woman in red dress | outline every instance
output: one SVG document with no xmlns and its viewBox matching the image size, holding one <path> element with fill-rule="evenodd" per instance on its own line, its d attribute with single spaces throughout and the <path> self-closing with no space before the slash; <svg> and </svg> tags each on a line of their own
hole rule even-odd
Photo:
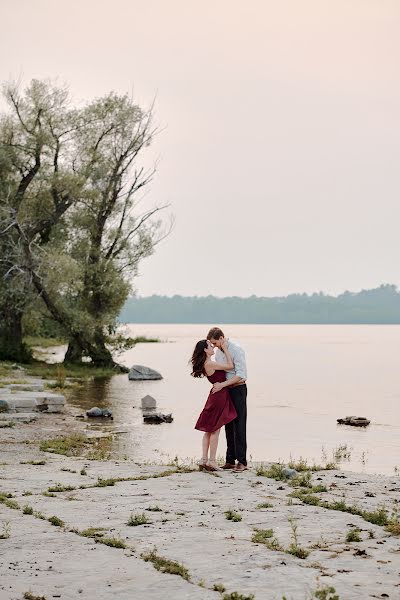
<svg viewBox="0 0 400 600">
<path fill-rule="evenodd" d="M 199 464 L 200 470 L 205 469 L 211 471 L 216 471 L 218 467 L 216 460 L 216 455 L 219 435 L 221 427 L 238 417 L 227 388 L 223 388 L 219 391 L 214 393 L 210 391 L 208 398 L 194 428 L 204 432 L 202 447 L 202 458 Z M 222 349 L 225 354 L 227 363 L 217 363 L 210 358 L 214 355 L 214 348 L 208 340 L 201 340 L 196 345 L 191 360 L 193 377 L 202 377 L 206 376 L 211 383 L 222 382 L 226 380 L 225 371 L 231 370 L 234 367 L 232 358 L 225 343 Z"/>
</svg>

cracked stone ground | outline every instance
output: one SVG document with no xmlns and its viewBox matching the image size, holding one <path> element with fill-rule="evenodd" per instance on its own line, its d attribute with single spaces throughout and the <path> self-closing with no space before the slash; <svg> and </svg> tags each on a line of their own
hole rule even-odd
<svg viewBox="0 0 400 600">
<path fill-rule="evenodd" d="M 222 599 L 221 594 L 213 589 L 214 585 L 223 585 L 228 593 L 254 594 L 256 599 L 307 600 L 318 587 L 333 586 L 341 600 L 375 598 L 400 599 L 400 539 L 359 516 L 305 504 L 300 499 L 288 497 L 293 490 L 289 484 L 256 475 L 254 469 L 241 474 L 220 471 L 215 475 L 202 472 L 175 472 L 172 467 L 139 465 L 126 461 L 90 461 L 45 453 L 16 443 L 3 453 L 0 477 L 1 492 L 12 494 L 20 509 L 0 504 L 0 534 L 6 530 L 10 537 L 0 540 L 0 600 L 20 600 L 27 591 L 46 598 L 77 599 L 141 598 L 150 600 L 173 599 Z M 369 511 L 385 506 L 389 514 L 399 505 L 400 478 L 329 471 L 313 473 L 312 484 L 326 485 L 328 492 L 316 494 L 323 501 L 343 500 Z M 141 556 L 155 549 L 158 556 L 180 563 L 189 571 L 189 579 L 156 570 L 151 562 L 145 562 Z M 78 533 L 89 528 L 105 528 L 98 533 L 124 541 L 126 548 L 109 547 L 90 537 L 83 537 Z M 276 550 L 251 541 L 255 529 L 271 529 L 281 549 Z M 297 526 L 298 546 L 309 551 L 307 558 L 302 559 L 285 552 L 294 540 L 290 517 Z M 146 475 L 148 479 L 121 481 L 110 486 L 96 487 L 100 478 L 133 478 Z M 129 516 L 144 514 L 149 523 L 128 527 Z M 346 542 L 346 534 L 353 528 L 360 529 L 361 542 Z M 228 509 L 240 513 L 242 521 L 227 520 L 225 513 Z M 41 517 L 57 516 L 64 526 L 55 526 Z M 68 491 L 47 492 L 58 484 L 75 488 Z M 23 460 L 46 460 L 44 465 L 20 464 Z M 31 507 L 34 514 L 22 514 L 25 506 Z M 262 503 L 272 504 L 267 508 L 257 508 Z M 153 477 L 167 471 L 166 477 Z M 85 466 L 87 475 L 79 474 Z M 146 510 L 157 506 L 159 511 Z M 55 494 L 46 497 L 43 492 Z"/>
</svg>

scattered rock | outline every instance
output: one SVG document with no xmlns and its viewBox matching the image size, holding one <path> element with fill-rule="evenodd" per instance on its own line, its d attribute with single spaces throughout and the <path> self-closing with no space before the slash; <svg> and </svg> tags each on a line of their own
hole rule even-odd
<svg viewBox="0 0 400 600">
<path fill-rule="evenodd" d="M 364 417 L 351 416 L 347 416 L 343 419 L 337 419 L 337 423 L 339 424 L 343 424 L 360 427 L 364 427 L 369 425 L 371 421 Z"/>
<path fill-rule="evenodd" d="M 143 416 L 144 423 L 153 424 L 167 423 L 171 423 L 173 420 L 172 413 L 164 415 L 165 414 L 159 413 L 152 413 L 144 415 Z"/>
<path fill-rule="evenodd" d="M 158 372 L 148 367 L 140 365 L 133 365 L 128 375 L 129 380 L 158 380 L 162 379 L 162 375 Z"/>
<path fill-rule="evenodd" d="M 6 400 L 0 400 L 0 413 L 5 412 L 7 412 L 9 410 L 9 406 Z"/>
<path fill-rule="evenodd" d="M 112 412 L 108 409 L 103 409 L 96 407 L 92 407 L 91 409 L 86 412 L 86 415 L 91 418 L 113 418 L 112 416 Z"/>
<path fill-rule="evenodd" d="M 366 497 L 375 497 L 376 495 L 375 493 L 368 491 L 366 491 L 365 494 Z"/>
<path fill-rule="evenodd" d="M 298 473 L 295 469 L 289 468 L 284 468 L 282 472 L 285 477 L 289 479 L 290 479 L 297 476 L 298 474 Z"/>
<path fill-rule="evenodd" d="M 141 399 L 141 408 L 144 410 L 155 409 L 156 407 L 156 401 L 152 396 L 148 395 L 147 395 Z"/>
</svg>

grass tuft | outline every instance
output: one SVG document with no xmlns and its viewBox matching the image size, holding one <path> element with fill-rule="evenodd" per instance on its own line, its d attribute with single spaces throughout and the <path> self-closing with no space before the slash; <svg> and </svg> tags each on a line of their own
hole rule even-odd
<svg viewBox="0 0 400 600">
<path fill-rule="evenodd" d="M 140 513 L 142 514 L 137 514 L 135 515 L 131 514 L 128 520 L 127 525 L 130 526 L 136 526 L 143 525 L 149 523 L 144 513 Z"/>
<path fill-rule="evenodd" d="M 360 529 L 356 528 L 354 528 L 349 531 L 348 532 L 346 536 L 346 542 L 350 543 L 353 542 L 361 542 L 362 540 L 361 536 L 360 535 Z"/>
<path fill-rule="evenodd" d="M 53 515 L 47 519 L 52 525 L 60 527 L 64 527 L 65 523 L 58 517 Z"/>
<path fill-rule="evenodd" d="M 180 576 L 187 581 L 191 580 L 190 579 L 190 575 L 188 569 L 178 562 L 167 559 L 158 555 L 155 548 L 150 552 L 141 554 L 141 558 L 147 562 L 151 562 L 156 569 L 162 572 Z"/>
<path fill-rule="evenodd" d="M 33 511 L 34 512 L 32 507 L 28 505 L 25 505 L 23 508 L 23 514 L 26 515 L 33 515 Z"/>
<path fill-rule="evenodd" d="M 273 537 L 273 529 L 262 530 L 260 529 L 255 529 L 253 536 L 251 541 L 254 543 L 259 543 L 266 544 L 267 540 L 268 540 Z"/>
<path fill-rule="evenodd" d="M 125 549 L 127 546 L 126 542 L 119 538 L 113 537 L 96 537 L 96 541 L 99 543 L 106 545 L 110 547 Z"/>
<path fill-rule="evenodd" d="M 75 491 L 76 487 L 68 485 L 64 485 L 60 483 L 57 483 L 56 485 L 49 487 L 47 491 L 50 493 L 55 492 L 73 491 L 74 489 Z"/>
<path fill-rule="evenodd" d="M 238 513 L 234 511 L 230 510 L 224 512 L 226 519 L 234 522 L 238 522 L 242 520 L 242 516 Z"/>
</svg>

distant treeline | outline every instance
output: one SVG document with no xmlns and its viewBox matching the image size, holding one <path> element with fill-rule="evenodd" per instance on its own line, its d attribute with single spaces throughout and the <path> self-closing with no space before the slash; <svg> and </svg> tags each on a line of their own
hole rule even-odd
<svg viewBox="0 0 400 600">
<path fill-rule="evenodd" d="M 292 294 L 285 297 L 262 297 L 252 296 L 245 298 L 235 296 L 222 298 L 212 296 L 200 297 L 187 297 L 176 295 L 172 297 L 154 295 L 149 297 L 131 298 L 127 300 L 119 319 L 123 323 L 267 323 L 293 324 L 308 323 L 380 324 L 400 323 L 400 293 L 395 285 L 386 284 L 374 289 L 353 293 L 347 291 L 337 297 L 326 295 L 321 292 L 310 295 L 304 294 Z"/>
</svg>

